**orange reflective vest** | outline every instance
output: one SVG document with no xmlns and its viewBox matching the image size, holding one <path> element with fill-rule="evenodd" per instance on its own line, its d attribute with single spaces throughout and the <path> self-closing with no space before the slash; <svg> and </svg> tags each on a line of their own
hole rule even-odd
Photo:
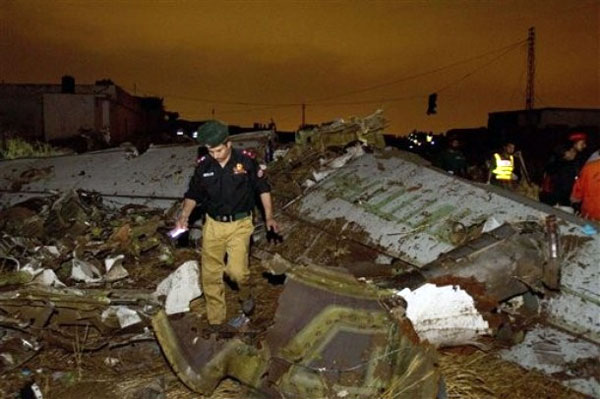
<svg viewBox="0 0 600 399">
<path fill-rule="evenodd" d="M 497 180 L 512 180 L 512 178 L 514 167 L 514 158 L 511 154 L 508 159 L 504 159 L 497 153 L 494 154 L 495 162 L 495 167 L 492 171 Z"/>
</svg>

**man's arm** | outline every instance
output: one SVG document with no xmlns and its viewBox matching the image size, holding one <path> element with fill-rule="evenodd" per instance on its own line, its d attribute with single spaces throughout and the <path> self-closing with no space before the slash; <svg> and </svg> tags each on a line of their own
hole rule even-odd
<svg viewBox="0 0 600 399">
<path fill-rule="evenodd" d="M 275 232 L 278 232 L 278 227 L 277 223 L 273 217 L 273 213 L 272 200 L 270 192 L 264 192 L 260 194 L 260 198 L 265 214 L 265 225 L 268 232 L 272 227 Z"/>
<path fill-rule="evenodd" d="M 196 206 L 196 201 L 189 198 L 185 198 L 182 205 L 180 214 L 178 218 L 176 223 L 176 227 L 179 228 L 188 229 L 188 223 L 189 217 L 192 212 Z"/>
</svg>

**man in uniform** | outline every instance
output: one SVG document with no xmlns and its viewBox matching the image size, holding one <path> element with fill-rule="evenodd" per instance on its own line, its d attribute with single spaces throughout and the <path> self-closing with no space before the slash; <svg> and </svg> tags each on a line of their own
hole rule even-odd
<svg viewBox="0 0 600 399">
<path fill-rule="evenodd" d="M 510 139 L 504 142 L 501 151 L 494 154 L 490 164 L 490 168 L 488 178 L 488 183 L 490 183 L 498 185 L 508 189 L 514 189 L 518 179 L 518 175 L 516 174 L 515 161 L 515 145 Z"/>
<path fill-rule="evenodd" d="M 177 222 L 177 227 L 187 229 L 189 216 L 198 203 L 202 203 L 207 211 L 202 233 L 202 286 L 206 301 L 208 323 L 217 330 L 226 320 L 226 308 L 223 277 L 224 272 L 239 286 L 239 297 L 244 313 L 250 314 L 255 306 L 248 283 L 250 273 L 248 269 L 250 238 L 253 231 L 252 212 L 255 207 L 255 197 L 259 197 L 264 209 L 266 230 L 278 231 L 277 224 L 273 217 L 272 202 L 269 184 L 262 170 L 248 152 L 233 149 L 229 138 L 227 126 L 217 121 L 209 121 L 198 129 L 198 141 L 208 149 L 208 155 L 199 159 L 196 169 L 185 194 L 181 212 Z M 224 262 L 227 253 L 227 264 Z"/>
</svg>

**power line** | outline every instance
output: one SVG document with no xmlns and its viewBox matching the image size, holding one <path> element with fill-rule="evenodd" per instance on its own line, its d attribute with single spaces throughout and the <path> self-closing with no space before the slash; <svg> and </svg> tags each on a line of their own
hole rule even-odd
<svg viewBox="0 0 600 399">
<path fill-rule="evenodd" d="M 398 79 L 359 89 L 350 91 L 333 96 L 311 100 L 307 104 L 314 105 L 315 102 L 324 101 L 335 98 L 341 97 L 373 90 L 383 87 L 394 85 L 399 83 L 435 73 L 466 63 L 476 60 L 506 49 L 523 44 L 527 40 L 521 40 L 521 41 L 475 56 L 452 63 L 444 66 Z"/>
<path fill-rule="evenodd" d="M 326 106 L 355 105 L 379 103 L 385 103 L 417 99 L 421 99 L 427 96 L 430 93 L 423 93 L 425 94 L 401 97 L 383 98 L 372 100 L 356 101 L 352 102 L 318 103 L 306 103 L 306 105 L 317 106 L 321 107 Z M 496 62 L 510 52 L 516 49 L 524 44 L 524 40 L 523 42 L 513 44 L 512 47 L 507 49 L 496 57 L 472 70 L 458 79 L 449 83 L 442 87 L 433 91 L 439 93 L 460 82 L 465 80 L 486 67 Z"/>
<path fill-rule="evenodd" d="M 473 75 L 484 68 L 492 64 L 497 61 L 516 48 L 520 46 L 520 45 L 509 49 L 499 55 L 491 60 L 471 71 L 466 74 L 460 78 L 434 91 L 439 93 L 456 84 L 464 80 Z"/>
<path fill-rule="evenodd" d="M 349 102 L 322 103 L 307 103 L 305 104 L 314 107 L 334 106 L 347 105 L 357 105 L 366 104 L 381 103 L 403 101 L 423 98 L 424 95 L 414 95 L 412 96 L 401 97 L 385 98 L 377 99 L 373 100 L 369 100 Z"/>
<path fill-rule="evenodd" d="M 267 106 L 252 108 L 241 109 L 229 110 L 218 110 L 219 115 L 220 114 L 229 114 L 242 113 L 267 110 L 284 108 L 295 107 L 299 106 L 300 104 L 287 105 Z"/>
</svg>

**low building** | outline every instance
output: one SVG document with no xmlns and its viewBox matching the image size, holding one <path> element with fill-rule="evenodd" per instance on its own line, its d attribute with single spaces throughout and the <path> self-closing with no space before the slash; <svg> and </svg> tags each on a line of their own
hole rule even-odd
<svg viewBox="0 0 600 399">
<path fill-rule="evenodd" d="M 490 131 L 501 133 L 509 133 L 513 130 L 518 129 L 555 129 L 560 128 L 567 129 L 600 130 L 600 109 L 584 108 L 541 108 L 539 109 L 493 112 L 489 114 L 488 121 L 488 127 Z"/>
<path fill-rule="evenodd" d="M 93 84 L 76 84 L 72 77 L 64 76 L 61 84 L 0 84 L 0 132 L 7 132 L 28 139 L 34 139 L 48 142 L 73 138 L 82 134 L 98 135 L 105 143 L 116 144 L 131 139 L 135 136 L 156 133 L 163 128 L 165 121 L 165 113 L 162 99 L 155 97 L 141 97 L 132 95 L 109 80 L 101 80 Z"/>
</svg>

